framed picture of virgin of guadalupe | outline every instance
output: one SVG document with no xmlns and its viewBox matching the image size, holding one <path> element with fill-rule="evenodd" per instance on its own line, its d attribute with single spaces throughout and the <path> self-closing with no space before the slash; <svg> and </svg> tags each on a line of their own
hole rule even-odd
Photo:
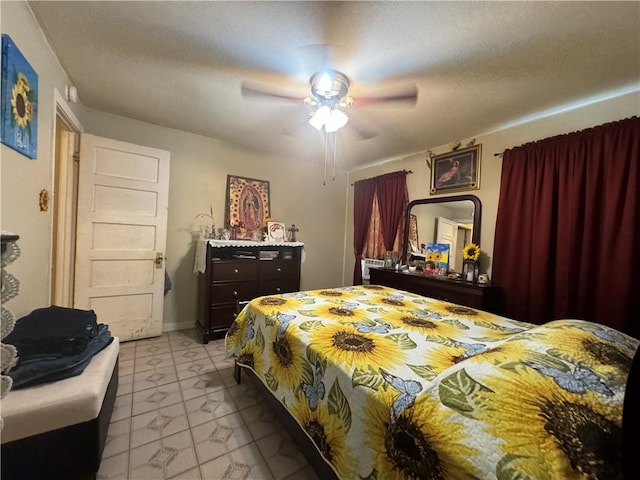
<svg viewBox="0 0 640 480">
<path fill-rule="evenodd" d="M 253 238 L 253 232 L 257 231 L 262 232 L 266 220 L 270 215 L 270 202 L 269 181 L 231 175 L 227 175 L 226 202 L 226 226 L 237 229 L 237 238 L 249 240 Z"/>
</svg>

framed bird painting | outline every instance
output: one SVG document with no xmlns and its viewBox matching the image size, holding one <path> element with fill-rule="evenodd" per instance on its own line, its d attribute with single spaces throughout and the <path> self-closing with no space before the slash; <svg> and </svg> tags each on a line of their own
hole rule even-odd
<svg viewBox="0 0 640 480">
<path fill-rule="evenodd" d="M 432 157 L 431 174 L 431 184 L 430 193 L 431 195 L 469 190 L 474 190 L 479 189 L 480 179 L 481 144 L 477 144 L 472 146 Z"/>
</svg>

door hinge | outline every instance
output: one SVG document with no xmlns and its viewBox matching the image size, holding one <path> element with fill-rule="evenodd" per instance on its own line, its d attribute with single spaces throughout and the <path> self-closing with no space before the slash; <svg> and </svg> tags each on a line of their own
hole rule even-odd
<svg viewBox="0 0 640 480">
<path fill-rule="evenodd" d="M 73 161 L 79 163 L 80 157 L 79 153 L 77 152 L 76 151 L 73 155 Z"/>
</svg>

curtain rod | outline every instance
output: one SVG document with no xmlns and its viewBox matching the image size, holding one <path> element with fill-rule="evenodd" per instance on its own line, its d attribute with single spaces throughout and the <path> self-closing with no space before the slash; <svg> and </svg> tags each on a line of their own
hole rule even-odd
<svg viewBox="0 0 640 480">
<path fill-rule="evenodd" d="M 404 170 L 403 168 L 402 172 L 404 172 L 408 174 L 412 174 L 414 172 L 410 170 Z M 350 186 L 353 186 L 355 182 L 353 183 L 351 183 Z M 381 176 L 386 174 L 383 174 L 379 176 Z M 391 173 L 395 173 L 393 172 L 388 172 Z M 374 177 L 369 177 L 372 178 L 376 178 Z"/>
<path fill-rule="evenodd" d="M 498 153 L 494 153 L 494 157 L 502 157 L 504 153 L 505 152 L 502 152 Z"/>
</svg>

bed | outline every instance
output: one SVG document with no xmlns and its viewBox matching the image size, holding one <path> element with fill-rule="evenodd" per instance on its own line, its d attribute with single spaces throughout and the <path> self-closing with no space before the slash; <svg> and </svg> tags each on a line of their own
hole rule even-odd
<svg viewBox="0 0 640 480">
<path fill-rule="evenodd" d="M 622 478 L 622 419 L 626 382 L 639 341 L 609 327 L 578 320 L 558 320 L 542 325 L 526 324 L 496 315 L 386 287 L 369 285 L 283 294 L 254 299 L 242 309 L 226 335 L 226 350 L 239 366 L 250 369 L 292 417 L 339 479 L 464 478 L 608 478 Z"/>
</svg>

